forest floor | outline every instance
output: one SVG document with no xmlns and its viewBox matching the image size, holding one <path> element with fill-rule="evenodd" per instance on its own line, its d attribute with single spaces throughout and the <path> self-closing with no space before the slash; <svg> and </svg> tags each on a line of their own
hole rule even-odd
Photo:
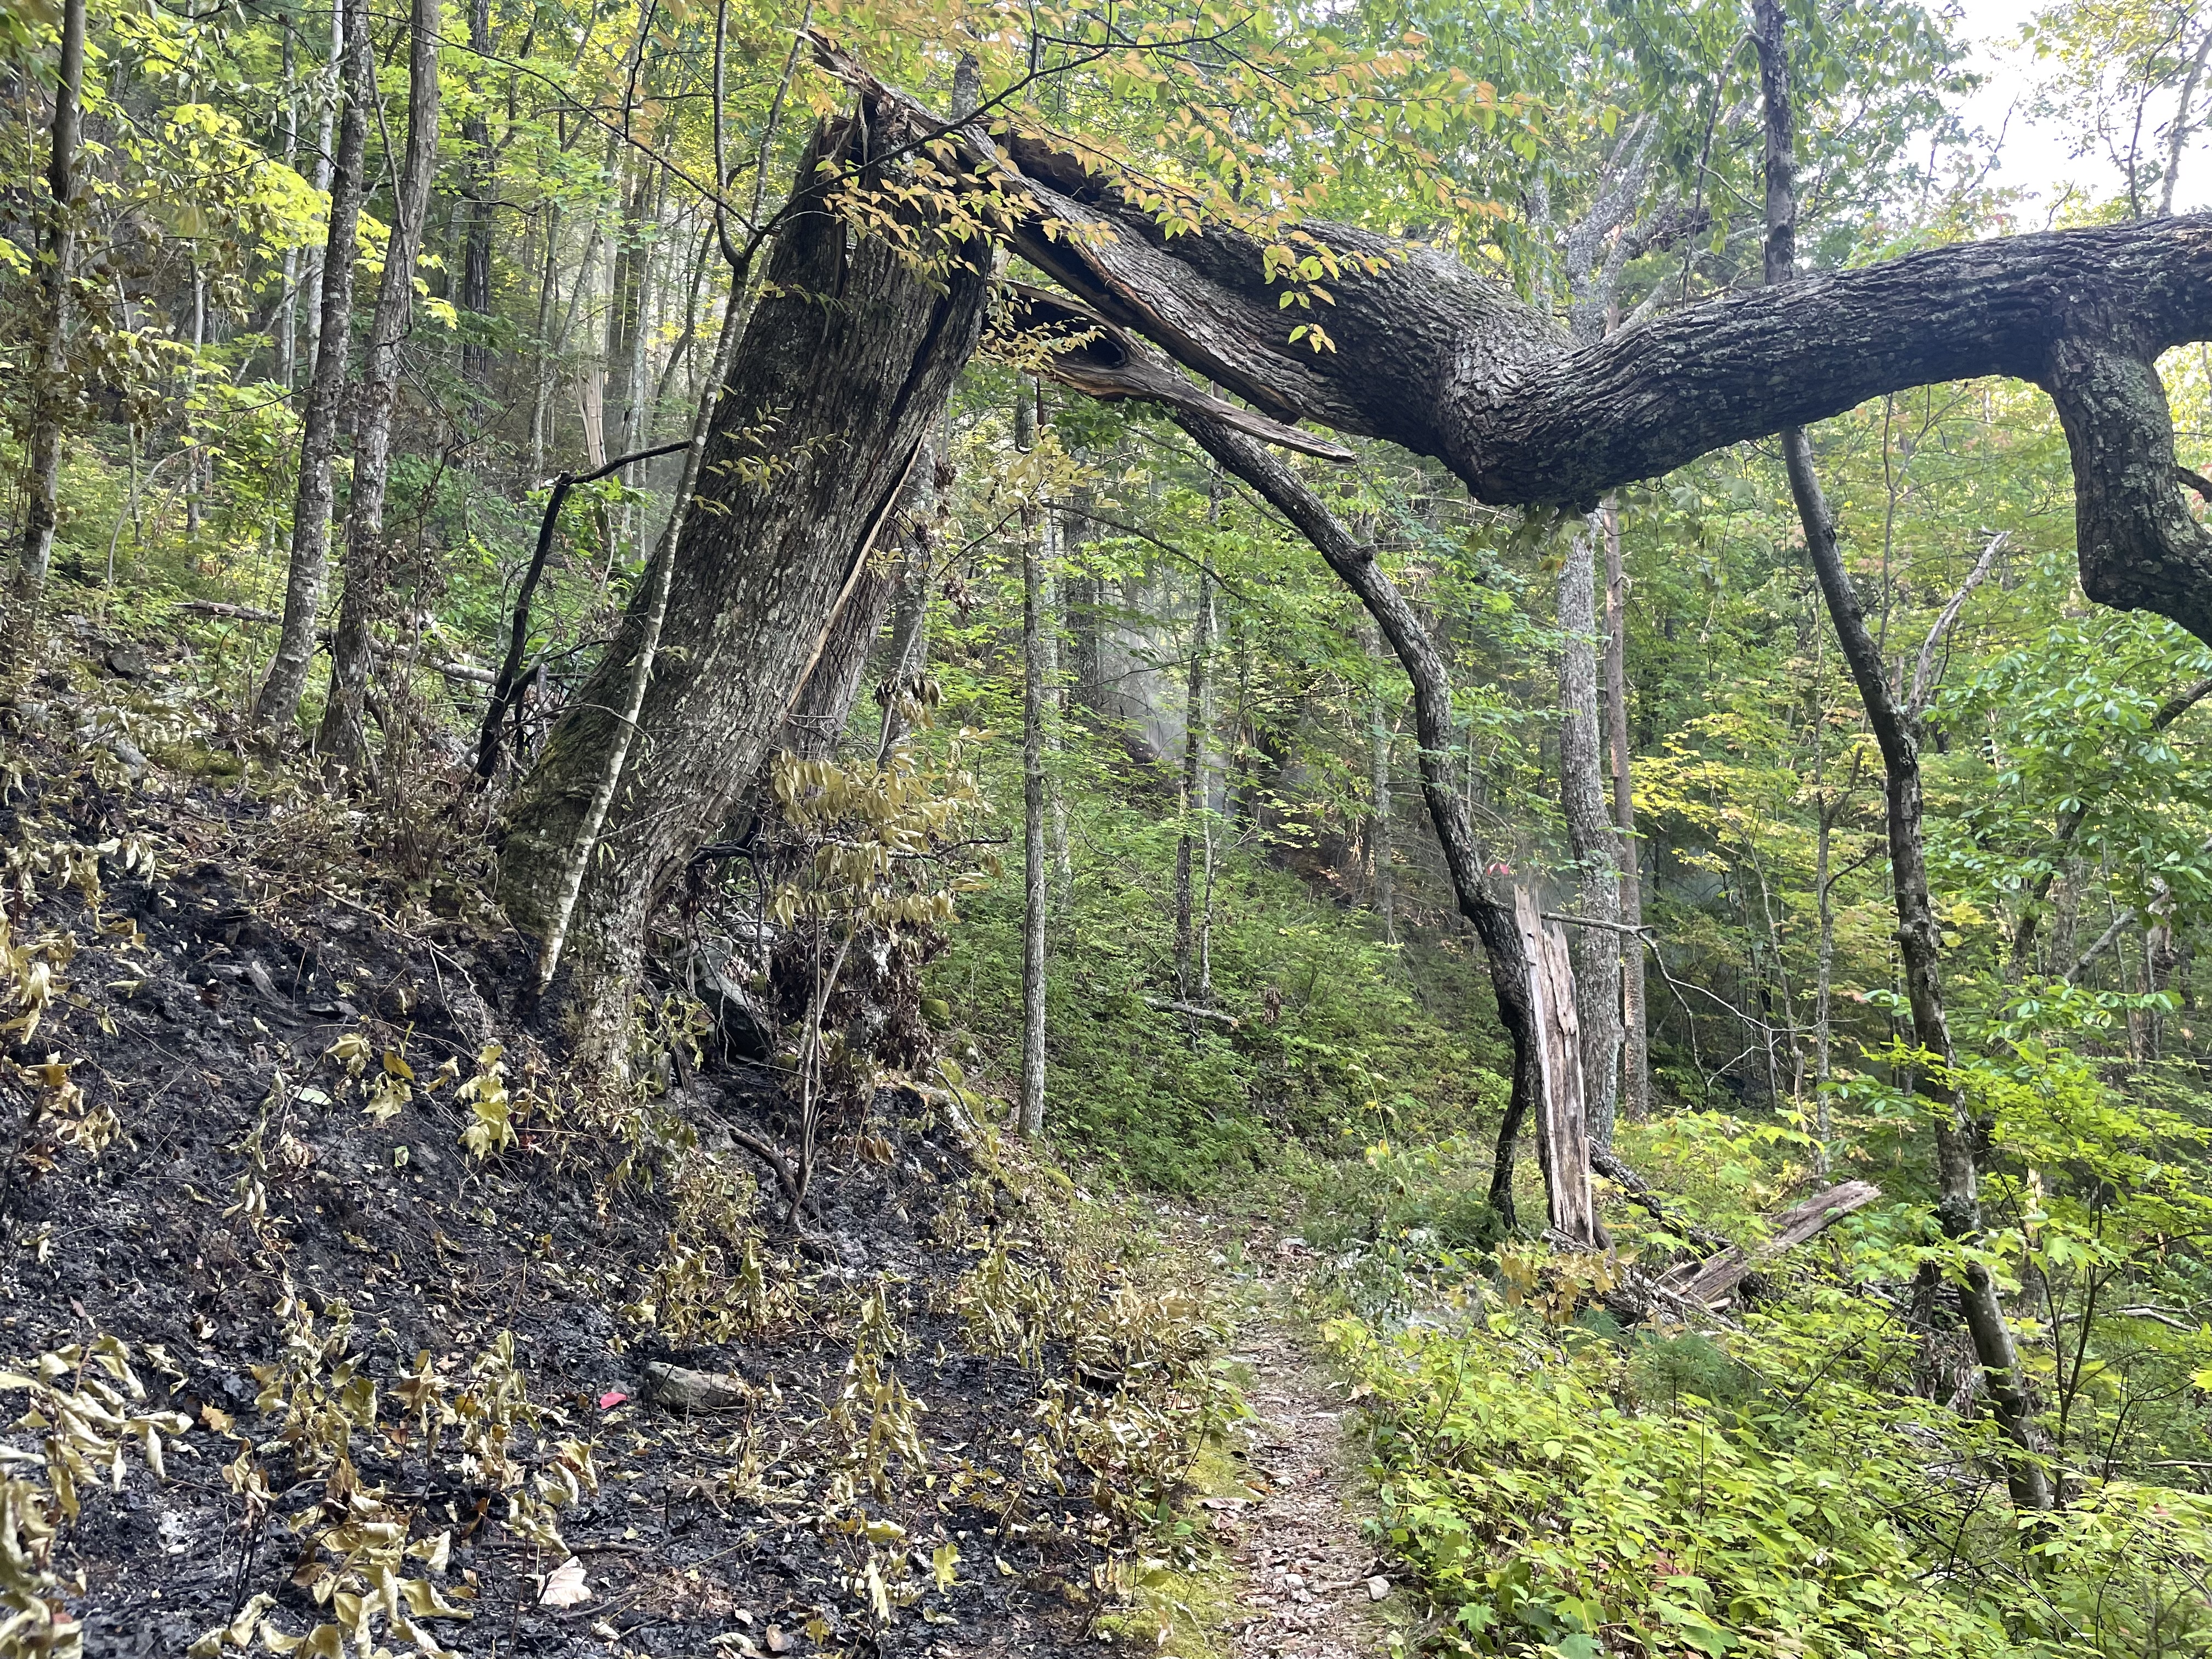
<svg viewBox="0 0 2212 1659">
<path fill-rule="evenodd" d="M 0 1586 L 3 1607 L 66 1608 L 89 1659 L 313 1653 L 392 1647 L 472 1656 L 1043 1656 L 1101 1652 L 1200 1426 L 1233 1414 L 1216 1361 L 1231 1328 L 1209 1279 L 1139 1201 L 1096 1202 L 920 1086 L 880 1090 L 842 1124 L 795 1226 L 750 1144 L 793 1145 L 792 1110 L 767 1067 L 675 1060 L 665 1091 L 623 1104 L 571 1093 L 558 1030 L 530 1006 L 521 944 L 470 899 L 477 873 L 426 848 L 410 880 L 391 851 L 406 827 L 264 773 L 163 667 L 107 647 L 118 666 L 47 673 L 15 708 L 0 761 L 0 999 L 17 1065 L 0 1068 L 0 1139 L 13 1145 L 0 1194 L 0 1382 L 10 1463 L 1 1552 L 32 1565 Z"/>
<path fill-rule="evenodd" d="M 1217 1522 L 1216 1529 L 1231 1547 L 1238 1601 L 1228 1650 L 1237 1659 L 1360 1659 L 1386 1650 L 1395 1629 L 1380 1606 L 1392 1594 L 1387 1565 L 1361 1534 L 1360 1518 L 1372 1505 L 1353 1468 L 1344 1389 L 1310 1350 L 1311 1336 L 1289 1306 L 1297 1281 L 1277 1281 L 1242 1330 L 1237 1357 L 1250 1366 L 1245 1399 L 1255 1415 L 1248 1426 L 1247 1486 L 1259 1496 L 1249 1503 L 1231 1499 L 1233 1517 Z"/>
</svg>

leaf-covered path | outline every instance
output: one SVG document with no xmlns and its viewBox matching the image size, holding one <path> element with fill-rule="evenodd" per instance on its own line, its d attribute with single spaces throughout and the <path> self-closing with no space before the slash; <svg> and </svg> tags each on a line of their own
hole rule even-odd
<svg viewBox="0 0 2212 1659">
<path fill-rule="evenodd" d="M 1239 1351 L 1254 1372 L 1247 1397 L 1256 1416 L 1249 1426 L 1249 1487 L 1260 1496 L 1218 1519 L 1217 1529 L 1233 1542 L 1238 1603 L 1227 1647 L 1237 1659 L 1352 1659 L 1382 1650 L 1386 1629 L 1370 1585 L 1389 1571 L 1360 1534 L 1360 1519 L 1371 1507 L 1359 1493 L 1346 1441 L 1342 1393 L 1300 1343 L 1295 1328 L 1279 1306 L 1255 1310 Z M 1273 1287 L 1285 1301 L 1295 1293 L 1295 1280 Z"/>
</svg>

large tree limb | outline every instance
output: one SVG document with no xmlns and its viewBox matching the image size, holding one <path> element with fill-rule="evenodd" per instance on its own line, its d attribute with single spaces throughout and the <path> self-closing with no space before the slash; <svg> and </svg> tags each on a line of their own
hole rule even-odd
<svg viewBox="0 0 2212 1659">
<path fill-rule="evenodd" d="M 1057 136 L 1011 126 L 950 128 L 820 40 L 830 68 L 879 96 L 909 143 L 942 142 L 978 185 L 998 193 L 993 214 L 1012 247 L 1105 320 L 1151 340 L 1186 368 L 1246 399 L 1265 416 L 1384 438 L 1447 463 L 1479 499 L 1495 504 L 1593 507 L 1607 489 L 1668 472 L 1717 448 L 1832 417 L 1882 394 L 1929 383 L 1996 374 L 2033 380 L 2053 392 L 2075 455 L 2084 590 L 2102 604 L 2155 611 L 2212 641 L 2212 539 L 2182 501 L 2165 401 L 2153 364 L 2164 349 L 2212 337 L 2212 216 L 2198 215 L 1964 244 L 1719 299 L 1642 323 L 1578 348 L 1553 318 L 1440 249 L 1320 221 L 1262 235 L 1212 217 L 1167 229 L 1158 208 L 1122 191 L 1111 162 Z M 1299 324 L 1318 324 L 1334 349 L 1290 337 Z M 1290 273 L 1283 254 L 1320 262 L 1318 280 Z"/>
</svg>

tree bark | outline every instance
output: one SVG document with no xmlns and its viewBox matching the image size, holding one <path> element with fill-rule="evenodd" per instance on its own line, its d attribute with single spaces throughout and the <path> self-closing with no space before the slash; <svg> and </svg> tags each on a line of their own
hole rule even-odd
<svg viewBox="0 0 2212 1659">
<path fill-rule="evenodd" d="M 1640 846 L 1636 830 L 1626 663 L 1626 605 L 1628 585 L 1624 570 L 1619 510 L 1609 501 L 1601 510 L 1607 561 L 1607 632 L 1604 660 L 1614 821 L 1619 831 L 1619 920 L 1630 929 L 1640 928 L 1643 922 L 1640 886 Z M 1641 1121 L 1649 1116 L 1650 1079 L 1643 944 L 1639 934 L 1625 935 L 1620 948 L 1621 1017 L 1624 1031 L 1620 1104 L 1632 1121 Z"/>
<path fill-rule="evenodd" d="M 1598 684 L 1596 564 L 1602 526 L 1592 516 L 1573 530 L 1560 572 L 1558 607 L 1562 641 L 1560 671 L 1562 809 L 1577 872 L 1579 915 L 1603 925 L 1571 930 L 1568 944 L 1574 975 L 1574 1000 L 1581 1049 L 1581 1073 L 1588 1133 L 1600 1150 L 1611 1148 L 1617 1106 L 1619 1063 L 1621 1043 L 1620 890 L 1616 830 L 1607 811 L 1603 779 Z"/>
<path fill-rule="evenodd" d="M 1211 998 L 1210 976 L 1199 973 L 1193 872 L 1201 837 L 1194 826 L 1209 810 L 1206 775 L 1207 673 L 1214 630 L 1211 559 L 1202 562 L 1197 576 L 1185 690 L 1185 730 L 1179 789 L 1180 819 L 1174 878 L 1175 921 L 1175 962 L 1178 1000 L 1204 1003 Z"/>
<path fill-rule="evenodd" d="M 913 709 L 919 707 L 927 656 L 929 583 L 941 492 L 952 483 L 952 473 L 939 456 L 940 438 L 933 433 L 921 441 L 902 502 L 900 531 L 902 546 L 884 678 L 878 696 L 884 714 L 878 748 L 878 765 L 912 727 Z"/>
<path fill-rule="evenodd" d="M 1939 1220 L 1948 1238 L 1971 1243 L 1980 1232 L 1974 1125 L 1954 1074 L 1955 1059 L 1939 979 L 1941 942 L 1928 881 L 1922 832 L 1923 805 L 1917 736 L 1890 685 L 1881 655 L 1847 575 L 1805 433 L 1791 426 L 1780 434 L 1790 485 L 1820 589 L 1883 758 L 1887 796 L 1887 831 L 1899 951 L 1916 1046 L 1926 1058 L 1915 1070 L 1916 1090 L 1935 1106 Z M 2008 1487 L 2016 1510 L 2049 1510 L 2051 1492 L 2039 1458 L 2038 1436 L 2018 1353 L 1994 1280 L 1984 1266 L 1974 1261 L 1963 1267 L 1958 1294 L 1997 1420 L 2016 1449 L 2007 1463 Z M 1783 0 L 1755 0 L 1753 37 L 1759 58 L 1765 111 L 1766 279 L 1774 286 L 1790 283 L 1795 268 L 1794 132 Z"/>
<path fill-rule="evenodd" d="M 72 402 L 67 350 L 75 233 L 74 205 L 75 169 L 81 134 L 81 97 L 85 55 L 86 17 L 84 0 L 64 0 L 61 22 L 60 58 L 50 132 L 46 209 L 40 276 L 40 308 L 27 460 L 24 527 L 7 653 L 11 670 L 22 672 L 34 658 L 58 521 L 62 432 Z"/>
<path fill-rule="evenodd" d="M 910 217 L 914 243 L 942 261 L 924 270 L 876 234 L 856 236 L 829 202 L 815 167 L 860 168 L 865 188 L 884 182 L 867 158 L 883 130 L 872 108 L 866 121 L 843 120 L 818 131 L 802 160 L 793 203 L 712 422 L 698 499 L 676 550 L 663 653 L 637 717 L 637 741 L 574 908 L 570 998 L 586 1030 L 612 1028 L 626 1012 L 652 909 L 753 778 L 780 724 L 798 672 L 817 649 L 838 595 L 892 511 L 925 434 L 981 329 L 988 252 L 963 241 L 940 247 L 938 225 Z M 591 680 L 557 724 L 512 808 L 500 863 L 500 898 L 520 928 L 538 934 L 551 924 L 561 881 L 616 732 L 615 714 L 647 622 L 641 595 Z"/>
<path fill-rule="evenodd" d="M 1395 584 L 1319 498 L 1286 465 L 1245 432 L 1198 408 L 1176 408 L 1174 418 L 1214 458 L 1288 517 L 1362 602 L 1394 650 L 1411 681 L 1424 797 L 1443 849 L 1456 901 L 1485 948 L 1499 1016 L 1513 1043 L 1515 1061 L 1510 1097 L 1500 1128 L 1489 1200 L 1507 1228 L 1518 1224 L 1512 1184 L 1519 1136 L 1532 1105 L 1542 1098 L 1541 1041 L 1531 999 L 1531 968 L 1510 896 L 1499 895 L 1485 872 L 1486 858 L 1450 769 L 1455 740 L 1449 674 L 1443 658 Z"/>
<path fill-rule="evenodd" d="M 889 615 L 896 588 L 898 573 L 879 555 L 872 555 L 862 566 L 836 607 L 819 653 L 796 689 L 784 721 L 781 746 L 809 758 L 827 757 L 836 750 L 857 701 L 871 653 Z"/>
<path fill-rule="evenodd" d="M 1379 679 L 1371 682 L 1368 698 L 1370 809 L 1368 833 L 1373 901 L 1386 944 L 1395 945 L 1395 855 L 1391 817 L 1391 753 L 1394 737 Z M 1382 647 L 1381 637 L 1370 627 L 1363 642 L 1370 659 L 1379 656 Z"/>
<path fill-rule="evenodd" d="M 479 329 L 489 319 L 491 295 L 494 199 L 497 191 L 497 152 L 481 109 L 473 104 L 462 128 L 468 155 L 465 193 L 467 219 L 458 308 L 477 319 Z M 471 76 L 479 73 L 492 45 L 489 0 L 471 0 L 469 19 L 470 45 L 476 56 Z M 495 356 L 487 344 L 465 339 L 461 349 L 463 377 L 479 388 L 489 386 Z"/>
<path fill-rule="evenodd" d="M 311 182 L 319 194 L 331 191 L 334 172 L 334 153 L 338 112 L 346 97 L 346 9 L 342 0 L 333 0 L 328 58 L 323 80 L 328 82 L 320 98 L 316 158 Z M 304 284 L 304 309 L 307 321 L 307 369 L 310 382 L 319 355 L 325 257 L 323 249 L 308 249 Z"/>
<path fill-rule="evenodd" d="M 401 349 L 412 324 L 415 274 L 437 158 L 440 107 L 439 63 L 441 10 L 437 0 L 413 0 L 410 27 L 409 129 L 390 238 L 356 408 L 354 472 L 348 512 L 343 591 L 333 645 L 330 690 L 316 745 L 328 765 L 360 773 L 368 760 L 363 719 L 371 657 L 371 625 L 386 577 L 382 518 L 389 476 L 391 428 L 399 386 Z"/>
<path fill-rule="evenodd" d="M 1048 869 L 1044 758 L 1047 696 L 1049 690 L 1044 640 L 1048 623 L 1041 550 L 1027 523 L 1021 543 L 1024 744 L 1024 908 L 1022 978 L 1023 1034 L 1018 1131 L 1025 1138 L 1035 1138 L 1042 1133 L 1045 1106 Z M 1017 392 L 1026 403 L 1026 383 Z"/>
<path fill-rule="evenodd" d="M 1578 347 L 1550 315 L 1437 249 L 1316 220 L 1297 227 L 1308 252 L 1327 262 L 1329 302 L 1297 316 L 1323 321 L 1334 349 L 1290 339 L 1285 292 L 1260 236 L 1212 219 L 1170 228 L 1103 169 L 1035 134 L 1001 131 L 994 146 L 961 129 L 962 158 L 1004 196 L 1014 248 L 1104 320 L 1149 337 L 1185 366 L 1281 422 L 1304 419 L 1389 440 L 1443 461 L 1485 502 L 1592 508 L 1609 488 L 1665 473 L 1713 450 L 1839 414 L 1886 392 L 1998 374 L 2043 384 L 2057 402 L 2075 459 L 2081 582 L 2099 603 L 2154 611 L 2212 641 L 2212 536 L 2182 505 L 2174 478 L 2171 424 L 2152 362 L 2165 348 L 2212 337 L 2212 214 L 1957 245 L 1686 307 Z M 1093 394 L 1179 401 L 1195 388 L 1164 386 L 1109 334 L 1054 359 L 1053 373 Z M 817 51 L 835 71 L 862 86 L 879 84 L 823 40 Z M 927 112 L 896 99 L 910 131 Z"/>
<path fill-rule="evenodd" d="M 365 188 L 368 119 L 374 95 L 367 4 L 339 0 L 341 42 L 334 64 L 333 113 L 337 113 L 337 149 L 328 161 L 329 208 L 325 246 L 308 284 L 315 302 L 314 354 L 303 406 L 285 599 L 276 650 L 254 705 L 255 725 L 267 732 L 291 726 L 313 660 L 328 562 L 335 459 L 349 353 L 354 270 L 360 213 Z"/>
</svg>

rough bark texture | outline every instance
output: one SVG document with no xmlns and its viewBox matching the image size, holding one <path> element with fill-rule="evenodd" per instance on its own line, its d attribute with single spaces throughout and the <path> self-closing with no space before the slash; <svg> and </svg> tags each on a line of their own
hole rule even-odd
<svg viewBox="0 0 2212 1659">
<path fill-rule="evenodd" d="M 933 434 L 921 441 L 900 507 L 901 556 L 896 574 L 890 639 L 884 657 L 884 672 L 877 694 L 884 714 L 878 748 L 878 763 L 910 729 L 912 722 L 908 700 L 921 696 L 928 650 L 928 600 L 934 541 L 943 492 L 951 487 L 956 475 L 939 453 L 940 439 Z"/>
<path fill-rule="evenodd" d="M 1517 1224 L 1511 1184 L 1518 1137 L 1532 1105 L 1544 1097 L 1540 1040 L 1531 999 L 1531 965 L 1509 896 L 1497 891 L 1485 872 L 1485 858 L 1449 759 L 1455 744 L 1449 673 L 1443 659 L 1411 606 L 1371 555 L 1287 465 L 1244 432 L 1191 409 L 1176 410 L 1176 421 L 1214 458 L 1289 517 L 1365 606 L 1404 667 L 1411 682 L 1424 797 L 1441 844 L 1457 902 L 1484 946 L 1500 1018 L 1512 1040 L 1516 1059 L 1510 1100 L 1501 1128 L 1489 1200 L 1507 1228 Z"/>
<path fill-rule="evenodd" d="M 818 132 L 799 166 L 797 204 L 781 234 L 712 425 L 699 496 L 678 549 L 661 666 L 644 702 L 627 773 L 578 899 L 570 951 L 580 1013 L 589 1022 L 625 1007 L 653 908 L 753 777 L 781 720 L 795 677 L 817 648 L 838 595 L 892 511 L 922 438 L 978 334 L 986 295 L 987 251 L 956 246 L 943 268 L 921 270 L 876 235 L 856 236 L 822 198 L 816 164 L 864 165 L 868 143 L 885 142 L 878 111 L 865 121 L 842 122 Z M 549 924 L 559 872 L 580 828 L 644 620 L 635 604 L 603 663 L 556 728 L 513 807 L 501 859 L 500 897 L 518 926 L 533 934 Z M 911 225 L 918 243 L 933 242 L 927 226 Z"/>
<path fill-rule="evenodd" d="M 836 750 L 857 702 L 871 652 L 888 617 L 897 586 L 897 571 L 882 550 L 865 561 L 837 607 L 819 653 L 796 691 L 784 720 L 781 745 L 807 758 L 826 757 Z"/>
<path fill-rule="evenodd" d="M 2038 381 L 2057 398 L 2075 451 L 2084 589 L 2105 604 L 2153 609 L 2212 640 L 2212 538 L 2182 507 L 2175 482 L 2170 427 L 2150 365 L 2166 347 L 2212 337 L 2212 216 L 2199 215 L 1954 246 L 1685 307 L 1580 346 L 1550 316 L 1439 250 L 1321 221 L 1297 226 L 1303 249 L 1328 259 L 1330 302 L 1295 314 L 1323 319 L 1335 350 L 1288 339 L 1291 319 L 1256 235 L 1212 221 L 1173 235 L 1085 159 L 1034 133 L 1000 132 L 995 147 L 963 128 L 963 156 L 1006 197 L 1015 249 L 1106 320 L 1150 338 L 1190 370 L 1251 402 L 1261 416 L 1386 438 L 1444 461 L 1483 501 L 1590 508 L 1613 486 L 1666 473 L 1712 450 L 1844 412 L 1871 397 L 1932 382 L 1999 374 Z M 1092 395 L 1182 398 L 1109 335 L 1070 354 L 1054 370 Z M 823 46 L 824 61 L 858 85 L 878 86 L 858 64 Z"/>
<path fill-rule="evenodd" d="M 1516 923 L 1531 967 L 1532 1023 L 1539 1035 L 1538 1052 L 1544 1080 L 1536 1139 L 1547 1194 L 1547 1216 L 1550 1231 L 1571 1245 L 1595 1247 L 1598 1231 L 1590 1181 L 1592 1133 L 1585 1111 L 1584 1042 L 1577 1024 L 1578 979 L 1564 927 L 1542 919 L 1535 893 L 1523 887 L 1515 894 Z"/>
<path fill-rule="evenodd" d="M 1980 1231 L 1974 1124 L 1951 1073 L 1955 1059 L 1939 980 L 1941 945 L 1925 866 L 1917 734 L 1890 685 L 1882 656 L 1849 580 L 1806 434 L 1793 425 L 1780 434 L 1790 483 L 1817 579 L 1883 760 L 1887 798 L 1887 825 L 1899 949 L 1915 1044 L 1929 1059 L 1916 1073 L 1916 1089 L 1936 1108 L 1937 1216 L 1947 1237 L 1972 1241 Z M 1973 1261 L 1962 1271 L 1958 1296 L 1998 1422 L 2019 1453 L 2008 1461 L 2008 1483 L 2015 1509 L 2039 1510 L 2051 1507 L 2051 1488 L 2037 1456 L 2039 1438 L 2014 1338 L 1993 1279 L 1984 1265 Z M 1782 0 L 1755 0 L 1753 36 L 1759 57 L 1765 103 L 1768 225 L 1765 272 L 1769 284 L 1789 285 L 1795 264 L 1794 137 Z"/>
<path fill-rule="evenodd" d="M 301 413 L 301 433 L 285 599 L 277 647 L 254 707 L 256 723 L 266 730 L 290 726 L 312 665 L 328 563 L 332 474 L 349 352 L 354 269 L 359 216 L 365 185 L 367 126 L 374 95 L 367 7 L 358 3 L 343 6 L 343 45 L 338 66 L 343 104 L 329 179 L 330 198 L 325 250 L 309 288 L 318 301 L 314 355 Z"/>
<path fill-rule="evenodd" d="M 24 528 L 7 650 L 11 664 L 20 669 L 34 655 L 58 519 L 59 465 L 63 426 L 69 404 L 67 343 L 75 220 L 72 202 L 76 157 L 79 143 L 86 28 L 85 0 L 66 0 L 62 18 L 59 69 L 50 135 L 46 208 L 40 276 L 41 312 L 32 390 L 33 411 L 27 458 Z"/>
<path fill-rule="evenodd" d="M 1577 870 L 1579 915 L 1607 926 L 1572 929 L 1569 943 L 1574 980 L 1573 996 L 1580 1042 L 1583 1094 L 1589 1133 L 1600 1149 L 1611 1146 L 1617 1107 L 1619 1061 L 1621 1044 L 1620 888 L 1616 834 L 1605 799 L 1598 687 L 1596 566 L 1602 526 L 1593 520 L 1581 524 L 1571 536 L 1560 575 L 1558 606 L 1562 640 L 1560 761 L 1563 812 Z"/>
<path fill-rule="evenodd" d="M 414 0 L 410 28 L 409 130 L 392 225 L 356 408 L 356 442 L 344 562 L 345 585 L 333 644 L 330 693 L 317 742 L 320 753 L 334 766 L 360 770 L 368 759 L 363 720 L 371 658 L 371 623 L 386 578 L 382 517 L 389 475 L 391 426 L 401 377 L 400 350 L 412 324 L 415 275 L 436 163 L 440 110 L 439 56 L 441 12 L 438 0 Z"/>
<path fill-rule="evenodd" d="M 1624 571 L 1618 510 L 1609 504 L 1601 509 L 1607 557 L 1607 638 L 1604 659 L 1613 813 L 1619 833 L 1619 917 L 1630 929 L 1641 927 L 1640 855 L 1634 809 L 1626 655 L 1627 580 Z M 1623 937 L 1620 955 L 1624 1038 L 1620 1105 L 1632 1122 L 1644 1121 L 1650 1109 L 1650 1071 L 1643 940 L 1634 934 Z"/>
</svg>

